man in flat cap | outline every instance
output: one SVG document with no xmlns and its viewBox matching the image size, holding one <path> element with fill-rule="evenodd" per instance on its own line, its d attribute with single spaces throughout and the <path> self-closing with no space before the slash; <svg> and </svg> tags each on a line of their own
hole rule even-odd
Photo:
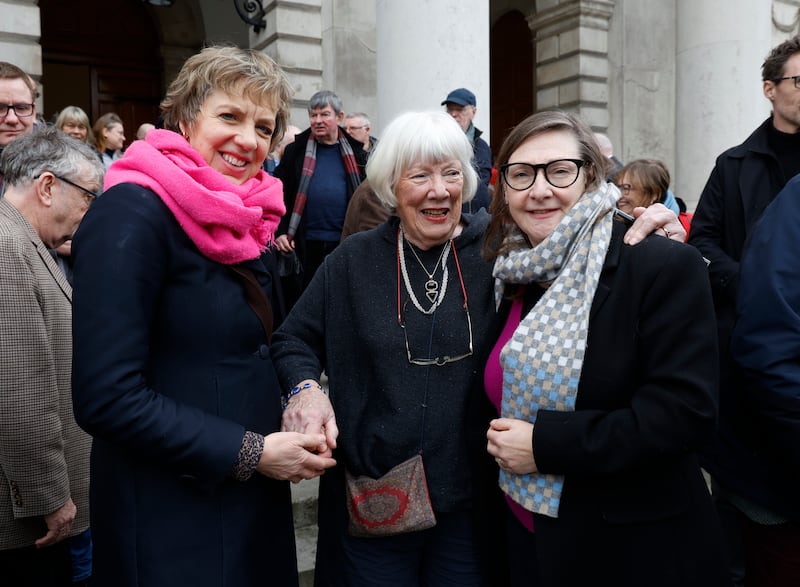
<svg viewBox="0 0 800 587">
<path fill-rule="evenodd" d="M 473 92 L 465 88 L 458 88 L 449 93 L 441 105 L 446 106 L 446 110 L 459 124 L 464 131 L 473 146 L 474 154 L 474 159 L 473 163 L 479 175 L 480 181 L 474 199 L 464 205 L 463 212 L 476 212 L 481 208 L 489 209 L 490 197 L 488 189 L 491 173 L 491 151 L 488 144 L 480 138 L 483 132 L 474 126 L 473 120 L 477 111 L 476 104 L 476 98 Z"/>
</svg>

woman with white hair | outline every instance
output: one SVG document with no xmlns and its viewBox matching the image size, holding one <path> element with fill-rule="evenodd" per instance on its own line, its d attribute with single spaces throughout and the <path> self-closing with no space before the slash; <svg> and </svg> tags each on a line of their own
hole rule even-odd
<svg viewBox="0 0 800 587">
<path fill-rule="evenodd" d="M 397 214 L 377 229 L 352 236 L 330 254 L 274 338 L 273 355 L 284 389 L 292 389 L 290 408 L 283 421 L 320 391 L 318 380 L 325 369 L 337 424 L 326 427 L 339 467 L 322 478 L 318 581 L 351 585 L 481 585 L 481 574 L 475 539 L 477 525 L 473 515 L 479 464 L 486 462 L 483 417 L 472 427 L 465 424 L 481 404 L 488 418 L 490 407 L 476 385 L 481 363 L 476 349 L 485 347 L 493 308 L 489 266 L 479 255 L 488 214 L 461 217 L 462 202 L 473 196 L 478 178 L 471 164 L 472 148 L 458 124 L 443 112 L 405 113 L 390 123 L 368 163 L 367 173 L 376 195 Z M 436 525 L 427 529 L 414 512 L 416 488 L 383 479 L 385 485 L 359 492 L 354 478 L 378 478 L 411 459 L 424 471 L 422 496 L 427 494 Z M 325 571 L 334 562 L 343 566 L 342 571 Z M 375 508 L 388 506 L 393 510 L 375 515 Z M 345 478 L 350 477 L 350 496 L 345 495 Z M 341 434 L 335 441 L 335 425 Z"/>
</svg>

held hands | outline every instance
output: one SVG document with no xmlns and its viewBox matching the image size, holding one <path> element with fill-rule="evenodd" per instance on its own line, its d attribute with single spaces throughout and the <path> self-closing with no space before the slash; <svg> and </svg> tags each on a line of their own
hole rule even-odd
<svg viewBox="0 0 800 587">
<path fill-rule="evenodd" d="M 312 380 L 304 380 L 297 384 L 302 387 L 306 383 L 311 382 L 313 386 L 298 393 L 290 398 L 288 405 L 284 411 L 282 421 L 282 431 L 324 435 L 322 441 L 315 447 L 311 448 L 321 456 L 330 457 L 334 448 L 336 448 L 336 440 L 338 433 L 333 407 L 329 399 L 321 390 L 318 383 Z"/>
<path fill-rule="evenodd" d="M 285 253 L 289 253 L 295 249 L 294 240 L 290 240 L 287 234 L 279 235 L 275 240 L 275 248 L 281 252 Z"/>
<path fill-rule="evenodd" d="M 675 214 L 661 203 L 656 203 L 646 208 L 642 207 L 635 207 L 632 214 L 637 218 L 624 237 L 624 243 L 631 245 L 639 243 L 650 233 L 655 233 L 683 243 L 686 237 L 686 232 Z"/>
<path fill-rule="evenodd" d="M 320 434 L 303 434 L 295 432 L 278 432 L 267 435 L 265 438 L 263 451 L 256 470 L 263 475 L 280 480 L 289 480 L 295 483 L 322 475 L 326 469 L 335 466 L 336 461 L 328 456 L 317 455 L 312 452 L 315 448 L 324 443 L 324 436 Z"/>
<path fill-rule="evenodd" d="M 506 418 L 499 418 L 491 421 L 487 436 L 488 441 L 487 448 L 488 453 L 494 457 L 501 469 L 511 473 L 520 474 L 538 472 L 533 452 L 533 431 L 534 425 L 523 420 Z"/>
<path fill-rule="evenodd" d="M 70 497 L 61 508 L 43 517 L 48 529 L 46 535 L 34 541 L 36 548 L 41 548 L 51 546 L 63 540 L 68 537 L 74 520 L 76 515 L 77 508 Z"/>
</svg>

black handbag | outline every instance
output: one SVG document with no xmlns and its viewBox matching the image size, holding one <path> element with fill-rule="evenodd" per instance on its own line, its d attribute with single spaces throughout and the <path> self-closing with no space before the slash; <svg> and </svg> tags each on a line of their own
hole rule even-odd
<svg viewBox="0 0 800 587">
<path fill-rule="evenodd" d="M 296 251 L 291 251 L 290 253 L 278 252 L 276 263 L 277 263 L 277 269 L 279 276 L 284 277 L 295 275 L 299 275 L 302 271 L 302 266 Z"/>
</svg>

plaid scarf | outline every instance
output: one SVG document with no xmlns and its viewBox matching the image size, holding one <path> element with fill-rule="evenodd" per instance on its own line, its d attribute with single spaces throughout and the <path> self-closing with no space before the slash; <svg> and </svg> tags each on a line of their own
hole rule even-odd
<svg viewBox="0 0 800 587">
<path fill-rule="evenodd" d="M 531 249 L 518 227 L 505 241 L 511 246 L 508 253 L 496 259 L 493 272 L 495 279 L 495 298 L 498 305 L 506 284 L 551 284 L 534 307 L 521 321 L 500 355 L 503 371 L 502 416 L 535 422 L 538 409 L 574 411 L 585 350 L 590 311 L 611 237 L 613 217 L 610 213 L 620 195 L 614 185 L 603 182 L 598 191 L 584 194 L 547 238 Z M 559 475 L 535 473 L 519 475 L 500 471 L 500 488 L 527 510 L 557 518 L 564 477 Z"/>
<path fill-rule="evenodd" d="M 287 232 L 290 239 L 294 237 L 298 229 L 308 198 L 308 191 L 316 164 L 317 141 L 311 133 L 307 142 L 299 185 Z M 361 177 L 354 153 L 343 130 L 338 127 L 338 142 L 348 180 L 349 196 L 353 193 L 361 182 Z"/>
</svg>

